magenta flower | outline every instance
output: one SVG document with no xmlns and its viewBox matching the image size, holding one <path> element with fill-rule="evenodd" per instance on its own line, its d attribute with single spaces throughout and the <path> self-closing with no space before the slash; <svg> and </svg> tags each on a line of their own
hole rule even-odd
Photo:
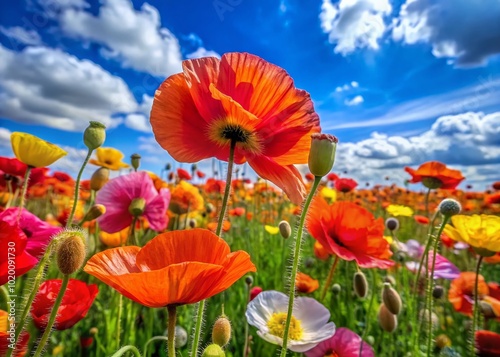
<svg viewBox="0 0 500 357">
<path fill-rule="evenodd" d="M 155 187 L 151 178 L 146 172 L 135 172 L 110 180 L 102 189 L 98 191 L 96 198 L 96 203 L 106 206 L 106 213 L 97 219 L 102 230 L 109 233 L 115 233 L 120 231 L 131 225 L 134 217 L 129 211 L 132 202 L 137 199 L 142 199 L 144 204 L 144 208 L 141 215 L 147 219 L 151 229 L 158 231 L 162 231 L 167 227 L 168 219 L 166 212 L 168 208 L 170 199 L 170 191 L 167 189 L 161 189 L 159 193 Z"/>
<path fill-rule="evenodd" d="M 437 253 L 436 257 L 434 273 L 434 279 L 444 278 L 442 279 L 452 280 L 456 278 L 460 275 L 460 270 L 452 263 L 447 259 L 441 255 Z M 406 262 L 406 268 L 414 273 L 418 272 L 420 260 L 424 252 L 424 247 L 419 244 L 416 240 L 409 240 L 406 244 L 406 248 L 408 253 L 410 257 L 417 261 L 410 261 Z M 432 266 L 432 261 L 434 254 L 432 250 L 428 254 L 428 269 L 430 270 Z M 424 267 L 421 272 L 425 274 L 427 269 Z"/>
<path fill-rule="evenodd" d="M 310 350 L 305 352 L 305 357 L 321 357 L 328 356 L 351 357 L 375 357 L 374 352 L 371 346 L 365 342 L 362 341 L 361 337 L 352 331 L 346 328 L 338 328 L 332 337 L 319 343 L 318 345 Z M 362 351 L 359 355 L 361 344 L 363 345 Z"/>
<path fill-rule="evenodd" d="M 40 257 L 44 254 L 45 249 L 53 236 L 61 231 L 63 228 L 54 226 L 42 220 L 24 208 L 19 221 L 19 228 L 23 231 L 27 238 L 27 242 L 25 251 L 34 257 Z M 0 220 L 11 224 L 12 225 L 17 225 L 17 219 L 19 208 L 15 207 L 11 207 L 0 213 Z"/>
</svg>

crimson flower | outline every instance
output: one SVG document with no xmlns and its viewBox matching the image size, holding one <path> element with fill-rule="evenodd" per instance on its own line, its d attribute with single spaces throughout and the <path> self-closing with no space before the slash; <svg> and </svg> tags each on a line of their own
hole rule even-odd
<svg viewBox="0 0 500 357">
<path fill-rule="evenodd" d="M 354 180 L 349 178 L 337 178 L 334 183 L 336 191 L 337 190 L 341 192 L 346 193 L 347 193 L 353 190 L 357 187 L 358 183 Z"/>
<path fill-rule="evenodd" d="M 192 178 L 192 177 L 189 173 L 189 172 L 181 168 L 178 168 L 177 171 L 177 175 L 179 179 L 184 180 L 191 180 Z"/>
<path fill-rule="evenodd" d="M 88 285 L 84 282 L 74 279 L 70 279 L 61 304 L 58 311 L 54 327 L 57 330 L 62 330 L 69 329 L 85 317 L 98 293 L 98 288 L 96 284 L 92 284 Z M 61 287 L 62 280 L 58 279 L 46 280 L 41 284 L 32 306 L 31 314 L 34 323 L 37 328 L 41 330 L 45 329 L 56 298 Z"/>
</svg>

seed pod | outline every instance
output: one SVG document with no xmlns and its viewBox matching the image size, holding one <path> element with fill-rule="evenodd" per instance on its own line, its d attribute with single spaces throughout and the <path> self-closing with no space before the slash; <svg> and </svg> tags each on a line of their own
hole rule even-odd
<svg viewBox="0 0 500 357">
<path fill-rule="evenodd" d="M 249 286 L 251 286 L 253 284 L 253 280 L 252 276 L 249 276 L 245 277 L 245 283 Z"/>
<path fill-rule="evenodd" d="M 495 318 L 497 317 L 491 304 L 485 301 L 480 301 L 479 304 L 480 310 L 484 317 L 487 318 Z"/>
<path fill-rule="evenodd" d="M 394 218 L 395 217 L 390 217 L 385 221 L 385 225 L 388 230 L 393 231 L 398 229 L 399 227 L 399 223 L 398 219 Z"/>
<path fill-rule="evenodd" d="M 368 292 L 368 283 L 364 274 L 364 273 L 360 272 L 356 272 L 354 276 L 353 283 L 354 290 L 355 292 L 358 297 L 362 298 L 366 297 L 366 296 Z"/>
<path fill-rule="evenodd" d="M 81 268 L 84 262 L 86 254 L 86 249 L 84 241 L 85 237 L 81 231 L 66 231 L 61 234 L 63 234 L 62 238 L 57 247 L 56 253 L 57 259 L 57 265 L 61 273 L 68 275 L 72 274 Z"/>
<path fill-rule="evenodd" d="M 104 143 L 106 136 L 106 130 L 105 132 L 106 126 L 99 122 L 94 121 L 90 121 L 89 126 L 85 129 L 83 137 L 85 144 L 89 150 L 93 150 L 99 147 Z"/>
<path fill-rule="evenodd" d="M 435 299 L 439 299 L 443 297 L 444 293 L 444 288 L 442 286 L 438 285 L 437 285 L 433 288 L 432 295 Z"/>
<path fill-rule="evenodd" d="M 391 287 L 389 283 L 384 283 L 384 286 L 382 294 L 382 298 L 383 302 L 386 307 L 392 314 L 396 315 L 400 313 L 402 305 L 402 302 L 400 296 L 397 291 L 393 288 Z"/>
<path fill-rule="evenodd" d="M 188 339 L 187 331 L 182 327 L 178 325 L 175 328 L 175 346 L 176 348 L 180 348 L 184 347 L 187 343 Z"/>
<path fill-rule="evenodd" d="M 336 284 L 333 284 L 332 289 L 331 287 L 332 291 L 332 292 L 334 295 L 338 295 L 341 291 L 341 287 L 338 283 L 334 283 Z"/>
<path fill-rule="evenodd" d="M 396 330 L 397 326 L 397 319 L 396 315 L 392 314 L 387 308 L 384 304 L 381 304 L 379 309 L 378 316 L 378 320 L 379 324 L 384 331 L 391 333 Z"/>
<path fill-rule="evenodd" d="M 291 235 L 291 229 L 290 224 L 286 221 L 284 220 L 279 223 L 279 230 L 281 235 L 284 239 L 288 239 Z"/>
<path fill-rule="evenodd" d="M 224 316 L 220 316 L 216 321 L 213 326 L 212 331 L 212 342 L 222 347 L 227 345 L 231 337 L 231 324 L 229 320 Z"/>
<path fill-rule="evenodd" d="M 203 352 L 202 355 L 202 357 L 225 357 L 225 353 L 224 352 L 220 346 L 216 344 L 212 344 L 208 346 L 207 346 Z"/>
<path fill-rule="evenodd" d="M 109 169 L 104 167 L 101 167 L 95 171 L 91 177 L 90 182 L 90 188 L 95 191 L 98 191 L 108 182 L 109 178 Z"/>
<path fill-rule="evenodd" d="M 459 214 L 461 211 L 461 204 L 457 201 L 453 199 L 445 199 L 438 204 L 438 209 L 443 216 L 446 216 L 451 217 L 451 216 Z"/>
<path fill-rule="evenodd" d="M 130 158 L 131 158 L 131 165 L 134 169 L 136 172 L 140 165 L 140 161 L 141 157 L 139 154 L 135 153 L 133 154 L 132 154 Z"/>
<path fill-rule="evenodd" d="M 396 281 L 394 277 L 391 275 L 386 275 L 384 278 L 384 282 L 388 283 L 392 286 L 395 286 L 396 285 Z"/>
</svg>

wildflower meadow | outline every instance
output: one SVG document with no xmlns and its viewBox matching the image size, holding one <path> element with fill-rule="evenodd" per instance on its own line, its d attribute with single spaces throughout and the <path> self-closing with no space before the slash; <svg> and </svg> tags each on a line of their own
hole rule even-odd
<svg viewBox="0 0 500 357">
<path fill-rule="evenodd" d="M 337 169 L 336 150 L 343 145 L 331 130 L 325 130 L 307 89 L 298 89 L 286 70 L 250 53 L 231 52 L 217 57 L 184 60 L 181 72 L 168 76 L 156 90 L 149 121 L 156 142 L 174 159 L 154 172 L 142 169 L 143 155 L 139 149 L 130 157 L 105 143 L 113 134 L 102 122 L 92 120 L 80 135 L 87 152 L 76 176 L 50 168 L 68 153 L 35 132 L 11 132 L 12 157 L 0 157 L 0 356 L 268 357 L 275 356 L 335 357 L 500 356 L 500 182 L 490 182 L 487 189 L 457 188 L 468 179 L 459 171 L 436 160 L 405 168 L 406 185 L 361 183 Z M 209 159 L 224 170 L 204 170 L 196 163 Z M 92 175 L 82 174 L 91 167 Z"/>
</svg>

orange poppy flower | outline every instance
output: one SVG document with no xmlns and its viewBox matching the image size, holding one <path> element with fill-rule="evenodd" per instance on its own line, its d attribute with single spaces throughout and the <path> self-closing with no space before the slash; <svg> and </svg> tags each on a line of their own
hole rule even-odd
<svg viewBox="0 0 500 357">
<path fill-rule="evenodd" d="M 164 307 L 170 305 L 179 305 L 195 303 L 215 295 L 227 289 L 240 278 L 247 273 L 257 271 L 247 252 L 242 251 L 230 252 L 230 248 L 225 241 L 208 230 L 200 229 L 187 230 L 168 232 L 159 235 L 154 238 L 143 247 L 129 246 L 109 249 L 95 255 L 87 262 L 84 271 L 96 277 L 119 292 L 126 297 L 147 307 Z"/>
<path fill-rule="evenodd" d="M 102 243 L 108 247 L 118 247 L 124 245 L 127 240 L 129 233 L 130 228 L 128 227 L 116 233 L 109 233 L 102 231 L 99 232 L 99 238 Z"/>
<path fill-rule="evenodd" d="M 228 221 L 224 220 L 222 226 L 222 231 L 224 232 L 228 232 L 231 226 L 231 223 Z M 207 227 L 210 231 L 215 232 L 217 228 L 218 223 L 216 222 L 211 222 L 207 224 Z"/>
<path fill-rule="evenodd" d="M 424 225 L 428 225 L 430 221 L 428 217 L 420 215 L 415 215 L 414 218 L 417 223 Z"/>
<path fill-rule="evenodd" d="M 485 330 L 480 330 L 475 332 L 475 344 L 477 351 L 477 356 L 482 357 L 495 357 L 500 356 L 500 334 L 493 332 Z"/>
<path fill-rule="evenodd" d="M 305 196 L 305 189 L 300 172 L 292 165 L 307 163 L 311 140 L 311 134 L 320 132 L 319 118 L 315 111 L 310 95 L 305 91 L 296 89 L 292 79 L 284 70 L 254 55 L 246 53 L 227 53 L 220 59 L 209 57 L 183 61 L 183 73 L 172 75 L 163 82 L 155 94 L 150 120 L 156 140 L 178 162 L 195 162 L 208 158 L 215 157 L 223 161 L 228 161 L 231 142 L 236 145 L 234 159 L 236 165 L 248 162 L 258 175 L 272 182 L 285 191 L 292 202 L 299 204 Z"/>
<path fill-rule="evenodd" d="M 472 316 L 472 308 L 473 296 L 476 274 L 473 272 L 462 272 L 458 278 L 454 279 L 451 283 L 448 295 L 448 300 L 453 306 L 455 310 L 466 315 Z M 489 293 L 489 289 L 482 275 L 479 275 L 478 282 L 478 289 L 479 297 L 481 298 Z"/>
<path fill-rule="evenodd" d="M 378 267 L 382 269 L 391 267 L 395 263 L 389 259 L 392 255 L 389 244 L 383 237 L 384 223 L 382 218 L 377 219 L 366 209 L 350 202 L 339 202 L 329 205 L 322 197 L 318 196 L 314 200 L 309 209 L 307 227 L 312 237 L 319 241 L 328 252 L 348 261 L 355 260 L 359 266 L 366 268 Z"/>
<path fill-rule="evenodd" d="M 448 169 L 445 164 L 435 161 L 423 163 L 417 170 L 415 170 L 409 167 L 405 167 L 405 171 L 409 173 L 412 177 L 409 181 L 411 183 L 417 183 L 422 182 L 426 187 L 431 188 L 451 189 L 455 189 L 461 181 L 465 179 L 459 170 Z"/>
<path fill-rule="evenodd" d="M 322 244 L 317 241 L 315 241 L 314 246 L 314 253 L 317 258 L 321 260 L 326 260 L 329 258 L 330 254 L 323 246 Z"/>
<path fill-rule="evenodd" d="M 319 288 L 319 284 L 318 280 L 314 279 L 308 275 L 304 273 L 299 272 L 297 275 L 296 280 L 296 288 L 298 292 L 305 293 L 311 293 L 315 291 Z"/>
</svg>

